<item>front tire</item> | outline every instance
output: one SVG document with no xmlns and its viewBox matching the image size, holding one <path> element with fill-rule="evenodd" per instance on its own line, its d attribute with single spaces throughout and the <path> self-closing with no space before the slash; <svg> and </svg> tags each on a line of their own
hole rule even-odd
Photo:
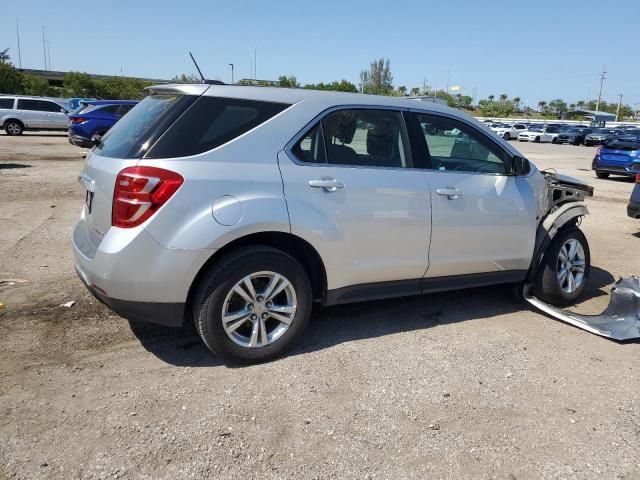
<svg viewBox="0 0 640 480">
<path fill-rule="evenodd" d="M 14 136 L 20 135 L 23 133 L 24 129 L 23 125 L 19 122 L 11 120 L 5 123 L 4 128 L 4 129 L 7 134 L 7 135 Z"/>
<path fill-rule="evenodd" d="M 503 135 L 503 139 L 507 141 L 511 140 L 509 139 L 511 138 L 509 133 L 507 132 Z"/>
<path fill-rule="evenodd" d="M 590 270 L 590 251 L 587 239 L 579 228 L 573 224 L 561 229 L 550 243 L 544 256 L 542 264 L 539 269 L 534 282 L 534 294 L 543 301 L 558 306 L 565 306 L 574 304 L 580 297 L 587 286 Z"/>
<path fill-rule="evenodd" d="M 255 246 L 238 249 L 214 264 L 203 276 L 194 298 L 193 313 L 196 329 L 207 347 L 225 362 L 233 364 L 250 364 L 264 362 L 280 356 L 295 343 L 307 325 L 312 307 L 313 297 L 309 278 L 303 267 L 293 258 L 280 250 L 265 246 Z"/>
</svg>

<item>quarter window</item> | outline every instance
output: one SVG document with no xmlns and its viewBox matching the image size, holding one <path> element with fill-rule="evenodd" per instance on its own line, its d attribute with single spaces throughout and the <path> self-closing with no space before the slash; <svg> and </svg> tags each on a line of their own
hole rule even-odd
<svg viewBox="0 0 640 480">
<path fill-rule="evenodd" d="M 191 107 L 184 112 L 151 149 L 146 156 L 150 158 L 165 158 L 195 155 L 216 148 L 251 130 L 287 108 L 288 104 L 227 98 L 203 96 L 198 98 Z"/>
<path fill-rule="evenodd" d="M 323 119 L 322 123 L 323 127 L 328 163 L 342 165 L 405 168 L 409 167 L 408 144 L 401 113 L 387 110 L 353 109 L 333 112 Z"/>
<path fill-rule="evenodd" d="M 432 168 L 441 171 L 469 172 L 503 174 L 507 174 L 508 154 L 477 131 L 463 123 L 441 117 L 418 114 L 417 118 L 424 136 Z"/>
<path fill-rule="evenodd" d="M 14 102 L 14 98 L 0 98 L 0 109 L 13 109 Z"/>
</svg>

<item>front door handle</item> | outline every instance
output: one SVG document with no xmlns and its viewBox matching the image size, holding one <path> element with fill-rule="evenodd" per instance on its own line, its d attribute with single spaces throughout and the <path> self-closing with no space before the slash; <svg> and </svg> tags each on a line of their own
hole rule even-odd
<svg viewBox="0 0 640 480">
<path fill-rule="evenodd" d="M 313 188 L 321 188 L 325 192 L 329 193 L 334 192 L 338 189 L 344 188 L 344 183 L 332 178 L 323 178 L 319 179 L 309 180 L 308 185 Z"/>
<path fill-rule="evenodd" d="M 463 196 L 463 192 L 460 190 L 453 187 L 448 187 L 446 188 L 438 189 L 437 188 L 436 193 L 440 195 L 447 196 L 448 199 L 452 200 L 457 199 Z"/>
</svg>

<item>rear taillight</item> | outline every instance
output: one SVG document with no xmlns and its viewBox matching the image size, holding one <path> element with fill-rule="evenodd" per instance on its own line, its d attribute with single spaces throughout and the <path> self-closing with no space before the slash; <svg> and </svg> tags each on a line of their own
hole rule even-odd
<svg viewBox="0 0 640 480">
<path fill-rule="evenodd" d="M 154 167 L 141 166 L 137 167 L 130 167 L 120 171 L 116 179 L 112 210 L 112 226 L 124 228 L 130 228 L 140 225 L 154 214 L 162 205 L 168 201 L 184 182 L 183 177 L 176 172 Z"/>
<path fill-rule="evenodd" d="M 636 176 L 636 183 L 639 184 L 640 184 L 640 174 L 639 172 Z"/>
<path fill-rule="evenodd" d="M 75 118 L 71 118 L 71 123 L 76 124 L 81 123 L 87 121 L 87 118 L 83 117 L 73 117 Z"/>
<path fill-rule="evenodd" d="M 602 147 L 598 147 L 595 154 L 597 156 L 599 156 L 601 151 Z"/>
</svg>

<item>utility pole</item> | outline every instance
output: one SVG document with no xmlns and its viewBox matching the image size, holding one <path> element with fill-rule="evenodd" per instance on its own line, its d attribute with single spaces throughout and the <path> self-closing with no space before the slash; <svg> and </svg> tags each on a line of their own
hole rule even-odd
<svg viewBox="0 0 640 480">
<path fill-rule="evenodd" d="M 46 51 L 45 36 L 44 31 L 45 33 L 45 28 L 43 25 L 42 30 L 42 39 L 43 49 L 44 65 L 44 69 L 47 70 L 48 70 L 47 65 L 47 56 Z"/>
<path fill-rule="evenodd" d="M 48 67 L 49 71 L 50 70 L 52 69 L 51 65 L 50 52 L 50 43 L 47 39 L 45 42 L 46 44 Z"/>
<path fill-rule="evenodd" d="M 257 80 L 257 48 L 254 48 L 254 79 Z"/>
<path fill-rule="evenodd" d="M 621 103 L 623 95 L 619 93 L 618 98 L 619 98 L 617 106 L 615 121 L 617 122 L 619 118 L 620 109 L 621 107 Z"/>
<path fill-rule="evenodd" d="M 17 17 L 16 19 L 16 27 L 17 43 L 18 49 L 19 63 L 19 67 L 22 68 L 21 57 L 20 34 L 19 36 L 19 25 Z"/>
<path fill-rule="evenodd" d="M 600 104 L 602 95 L 603 83 L 606 77 L 605 76 L 607 72 L 606 73 L 606 69 L 603 65 L 603 69 L 601 75 L 600 84 L 600 88 L 596 106 L 595 111 L 599 111 Z"/>
</svg>

